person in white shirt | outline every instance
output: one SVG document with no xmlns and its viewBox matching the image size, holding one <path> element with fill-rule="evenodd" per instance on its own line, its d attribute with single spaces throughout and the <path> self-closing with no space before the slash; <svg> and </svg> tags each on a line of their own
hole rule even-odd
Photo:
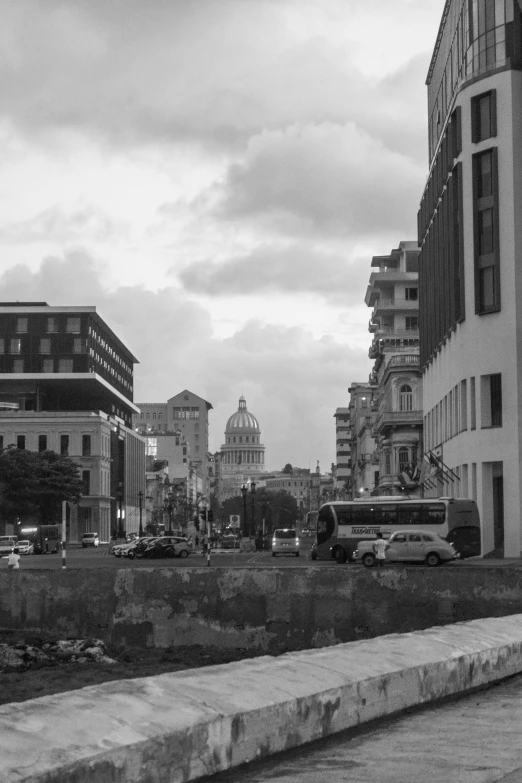
<svg viewBox="0 0 522 783">
<path fill-rule="evenodd" d="M 18 548 L 15 547 L 8 556 L 7 561 L 8 568 L 11 570 L 15 570 L 20 568 L 20 557 Z"/>
<path fill-rule="evenodd" d="M 376 560 L 376 564 L 380 567 L 384 566 L 386 560 L 386 556 L 385 554 L 388 547 L 390 546 L 388 542 L 383 539 L 383 535 L 380 531 L 377 534 L 377 539 L 373 545 L 373 550 L 375 554 Z"/>
</svg>

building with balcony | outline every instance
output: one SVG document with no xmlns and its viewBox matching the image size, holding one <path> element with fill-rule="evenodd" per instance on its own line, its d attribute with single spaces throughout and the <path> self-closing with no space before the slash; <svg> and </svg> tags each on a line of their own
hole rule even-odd
<svg viewBox="0 0 522 783">
<path fill-rule="evenodd" d="M 0 449 L 11 445 L 33 451 L 51 450 L 70 457 L 77 463 L 86 490 L 79 504 L 69 506 L 69 539 L 76 543 L 85 532 L 98 532 L 101 541 L 109 541 L 112 533 L 137 531 L 139 524 L 139 493 L 145 490 L 145 440 L 133 431 L 131 424 L 132 417 L 138 410 L 133 401 L 133 365 L 138 361 L 98 314 L 95 307 L 53 307 L 44 302 L 0 303 Z"/>
<path fill-rule="evenodd" d="M 438 473 L 437 485 L 425 494 L 470 497 L 477 500 L 483 528 L 483 554 L 519 558 L 522 548 L 522 220 L 522 15 L 520 3 L 515 0 L 446 0 L 427 77 L 429 145 L 429 172 L 418 215 L 420 255 L 420 329 L 425 451 L 433 451 L 449 470 Z"/>
<path fill-rule="evenodd" d="M 415 480 L 422 447 L 422 385 L 420 369 L 419 346 L 418 245 L 412 241 L 403 241 L 388 256 L 374 256 L 371 266 L 377 270 L 371 274 L 365 298 L 365 303 L 373 309 L 369 330 L 373 337 L 369 355 L 375 360 L 371 378 L 376 385 L 373 397 L 376 416 L 373 426 L 376 448 L 372 458 L 379 463 L 378 494 L 403 494 L 405 489 L 411 494 L 420 494 L 420 488 Z"/>
</svg>

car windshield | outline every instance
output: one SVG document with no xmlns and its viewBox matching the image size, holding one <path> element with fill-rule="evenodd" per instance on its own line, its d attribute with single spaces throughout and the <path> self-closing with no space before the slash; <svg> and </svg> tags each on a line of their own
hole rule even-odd
<svg viewBox="0 0 522 783">
<path fill-rule="evenodd" d="M 295 538 L 296 536 L 296 531 L 291 529 L 280 529 L 275 531 L 274 536 L 275 538 L 288 539 Z"/>
<path fill-rule="evenodd" d="M 30 544 L 29 540 L 22 540 L 18 542 L 18 546 L 25 546 Z"/>
</svg>

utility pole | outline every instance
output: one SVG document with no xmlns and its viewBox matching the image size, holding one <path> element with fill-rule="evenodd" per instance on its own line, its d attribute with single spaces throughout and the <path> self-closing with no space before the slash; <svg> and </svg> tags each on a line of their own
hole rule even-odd
<svg viewBox="0 0 522 783">
<path fill-rule="evenodd" d="M 138 493 L 139 505 L 139 538 L 143 537 L 142 513 L 143 494 L 144 493 L 140 490 Z"/>
</svg>

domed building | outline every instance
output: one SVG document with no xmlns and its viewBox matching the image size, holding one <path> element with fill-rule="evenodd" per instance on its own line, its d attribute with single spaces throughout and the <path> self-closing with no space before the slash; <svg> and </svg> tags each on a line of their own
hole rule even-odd
<svg viewBox="0 0 522 783">
<path fill-rule="evenodd" d="M 260 441 L 260 428 L 257 418 L 247 410 L 245 397 L 241 396 L 239 400 L 239 406 L 237 411 L 229 417 L 225 430 L 225 442 L 221 447 L 220 471 L 221 475 L 220 500 L 240 494 L 242 485 L 261 473 L 265 471 L 265 447 Z"/>
</svg>

